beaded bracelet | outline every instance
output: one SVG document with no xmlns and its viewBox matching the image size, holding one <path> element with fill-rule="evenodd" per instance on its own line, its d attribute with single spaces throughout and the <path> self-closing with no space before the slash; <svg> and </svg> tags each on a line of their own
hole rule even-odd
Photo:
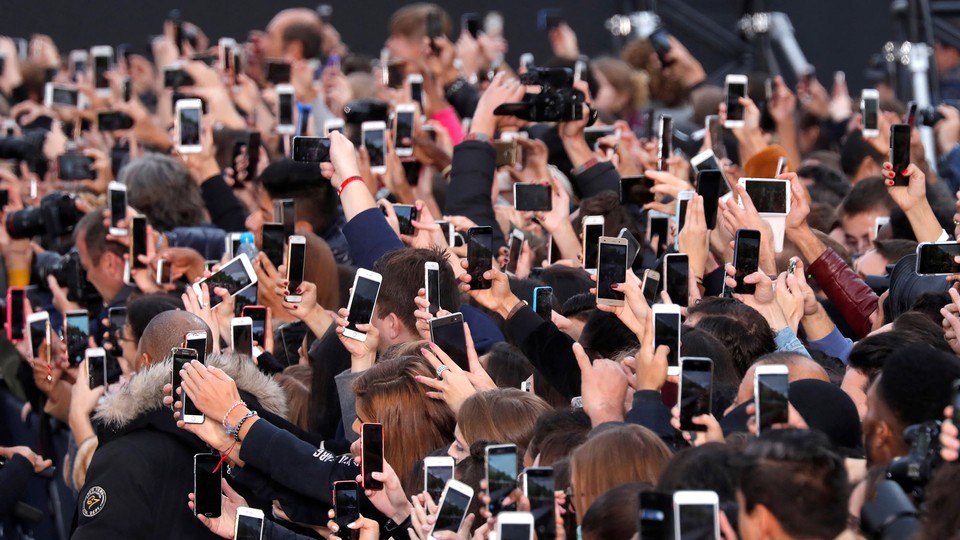
<svg viewBox="0 0 960 540">
<path fill-rule="evenodd" d="M 224 416 L 222 421 L 222 425 L 228 435 L 232 432 L 233 428 L 229 425 L 228 420 L 230 413 L 236 408 L 240 406 L 246 406 L 246 402 L 239 400 L 230 407 Z"/>
<path fill-rule="evenodd" d="M 250 418 L 254 417 L 259 415 L 256 411 L 250 411 L 240 419 L 234 429 L 233 434 L 234 438 L 237 442 L 241 442 L 239 434 L 243 424 Z"/>
</svg>

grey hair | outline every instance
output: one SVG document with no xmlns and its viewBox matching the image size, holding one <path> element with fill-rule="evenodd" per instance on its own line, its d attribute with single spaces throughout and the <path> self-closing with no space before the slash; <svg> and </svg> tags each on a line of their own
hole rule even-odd
<svg viewBox="0 0 960 540">
<path fill-rule="evenodd" d="M 204 221 L 204 204 L 199 186 L 195 183 L 186 168 L 175 159 L 165 155 L 152 153 L 130 162 L 119 171 L 119 181 L 128 187 L 128 204 L 146 216 L 150 224 L 159 231 L 168 231 L 180 227 L 191 227 L 199 225 Z"/>
</svg>

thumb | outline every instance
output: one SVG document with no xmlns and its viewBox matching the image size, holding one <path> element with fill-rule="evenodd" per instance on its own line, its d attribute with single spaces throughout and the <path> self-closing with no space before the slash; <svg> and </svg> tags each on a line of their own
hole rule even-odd
<svg viewBox="0 0 960 540">
<path fill-rule="evenodd" d="M 581 344 L 575 342 L 572 348 L 579 366 L 582 373 L 588 372 L 592 366 L 589 358 Z"/>
</svg>

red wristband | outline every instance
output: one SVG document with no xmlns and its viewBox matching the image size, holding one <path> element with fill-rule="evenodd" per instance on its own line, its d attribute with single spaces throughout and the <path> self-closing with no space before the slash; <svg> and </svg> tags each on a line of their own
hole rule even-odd
<svg viewBox="0 0 960 540">
<path fill-rule="evenodd" d="M 355 181 L 363 181 L 363 177 L 357 175 L 346 178 L 341 184 L 338 190 L 338 196 L 341 196 L 343 192 L 347 185 Z"/>
</svg>

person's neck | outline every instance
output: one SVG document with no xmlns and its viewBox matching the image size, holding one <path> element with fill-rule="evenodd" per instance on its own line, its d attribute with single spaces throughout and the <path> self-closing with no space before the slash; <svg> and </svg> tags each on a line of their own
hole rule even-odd
<svg viewBox="0 0 960 540">
<path fill-rule="evenodd" d="M 108 306 L 114 302 L 126 285 L 121 281 L 118 285 L 114 286 L 109 290 L 104 291 L 100 291 L 105 306 Z"/>
</svg>

